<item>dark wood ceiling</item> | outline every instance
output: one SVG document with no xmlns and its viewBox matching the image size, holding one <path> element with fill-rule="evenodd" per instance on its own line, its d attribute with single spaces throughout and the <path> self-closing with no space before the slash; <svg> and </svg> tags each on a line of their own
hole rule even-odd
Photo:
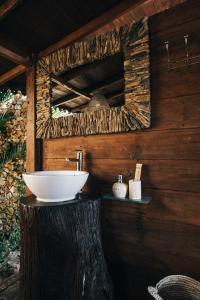
<svg viewBox="0 0 200 300">
<path fill-rule="evenodd" d="M 12 45 L 12 49 L 16 49 L 18 53 L 24 56 L 34 53 L 36 54 L 62 39 L 64 37 L 80 28 L 115 6 L 123 3 L 128 0 L 86 0 L 82 1 L 78 0 L 20 0 L 18 5 L 9 13 L 4 18 L 0 18 L 0 46 L 8 45 Z M 103 32 L 109 30 L 113 27 L 134 21 L 136 21 L 142 17 L 149 16 L 176 5 L 185 1 L 186 0 L 145 0 L 135 9 L 130 10 L 125 14 L 100 30 Z M 12 69 L 16 64 L 0 56 L 0 75 Z M 5 88 L 14 86 L 16 90 L 17 85 L 25 91 L 25 75 L 19 77 L 4 85 Z M 139 0 L 130 0 L 129 3 L 135 3 Z M 6 2 L 6 0 L 0 0 L 0 5 Z"/>
<path fill-rule="evenodd" d="M 63 38 L 63 37 L 79 28 L 109 9 L 115 5 L 123 1 L 124 0 L 86 0 L 82 1 L 78 0 L 25 0 L 7 16 L 1 21 L 1 33 L 13 40 L 17 40 L 26 47 L 29 52 L 37 53 Z"/>
<path fill-rule="evenodd" d="M 13 91 L 14 92 L 18 91 L 19 89 L 25 96 L 26 94 L 26 74 L 24 73 L 18 76 L 6 83 L 4 85 L 0 87 L 0 90 L 7 90 L 9 89 Z"/>
<path fill-rule="evenodd" d="M 12 62 L 7 60 L 0 56 L 0 75 L 4 73 L 10 69 L 16 66 L 16 64 Z"/>
<path fill-rule="evenodd" d="M 31 53 L 37 53 L 63 38 L 65 36 L 79 28 L 119 3 L 124 1 L 122 0 L 83 0 L 85 1 L 76 0 L 24 0 L 9 14 L 0 21 L 0 45 L 10 44 L 14 44 L 15 48 L 23 54 L 31 55 Z M 0 75 L 6 72 L 17 65 L 0 56 Z M 21 88 L 24 84 L 23 91 L 25 90 L 25 85 L 24 76 L 21 76 L 0 88 L 6 88 L 8 87 L 16 89 L 17 85 Z M 0 5 L 6 2 L 4 0 L 0 0 Z"/>
</svg>

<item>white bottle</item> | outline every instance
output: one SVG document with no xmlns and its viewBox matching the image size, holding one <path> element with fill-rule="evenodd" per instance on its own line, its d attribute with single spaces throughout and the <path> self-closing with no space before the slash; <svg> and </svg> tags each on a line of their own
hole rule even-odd
<svg viewBox="0 0 200 300">
<path fill-rule="evenodd" d="M 125 198 L 127 194 L 128 188 L 127 184 L 123 183 L 123 180 L 122 175 L 118 175 L 118 182 L 114 183 L 112 187 L 112 190 L 115 197 L 120 198 Z"/>
</svg>

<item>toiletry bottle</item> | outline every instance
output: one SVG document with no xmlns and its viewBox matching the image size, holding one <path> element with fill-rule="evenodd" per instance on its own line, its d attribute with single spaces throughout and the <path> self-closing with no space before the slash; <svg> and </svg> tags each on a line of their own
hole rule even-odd
<svg viewBox="0 0 200 300">
<path fill-rule="evenodd" d="M 134 200 L 140 200 L 140 202 L 142 198 L 141 185 L 141 181 L 129 180 L 129 199 Z"/>
<path fill-rule="evenodd" d="M 137 163 L 136 165 L 135 176 L 134 181 L 133 179 L 129 180 L 129 199 L 134 200 L 140 200 L 142 199 L 141 184 L 141 180 L 142 164 Z"/>
<path fill-rule="evenodd" d="M 122 175 L 118 175 L 118 182 L 114 183 L 112 187 L 112 190 L 115 197 L 120 198 L 125 198 L 127 194 L 128 187 L 127 184 L 123 183 L 123 180 Z"/>
</svg>

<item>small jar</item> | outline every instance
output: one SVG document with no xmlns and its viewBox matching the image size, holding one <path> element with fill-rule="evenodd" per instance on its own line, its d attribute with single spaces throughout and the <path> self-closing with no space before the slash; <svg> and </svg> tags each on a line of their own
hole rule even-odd
<svg viewBox="0 0 200 300">
<path fill-rule="evenodd" d="M 118 175 L 118 180 L 117 182 L 113 184 L 112 189 L 114 196 L 118 198 L 125 198 L 127 194 L 128 189 L 128 185 L 124 183 L 123 182 L 123 177 L 122 175 Z"/>
<path fill-rule="evenodd" d="M 142 198 L 141 185 L 141 181 L 139 181 L 129 180 L 129 199 L 134 200 L 141 200 Z"/>
</svg>

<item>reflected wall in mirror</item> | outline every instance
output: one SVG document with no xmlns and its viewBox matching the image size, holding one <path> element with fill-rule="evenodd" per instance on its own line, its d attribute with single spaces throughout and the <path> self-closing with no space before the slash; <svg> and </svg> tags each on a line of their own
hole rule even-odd
<svg viewBox="0 0 200 300">
<path fill-rule="evenodd" d="M 149 51 L 148 20 L 145 18 L 139 22 L 131 25 L 118 28 L 104 35 L 97 36 L 92 39 L 87 39 L 65 48 L 59 50 L 39 60 L 37 64 L 37 74 L 36 78 L 37 92 L 37 138 L 52 138 L 56 137 L 121 132 L 123 132 L 150 127 L 150 116 Z"/>
</svg>

